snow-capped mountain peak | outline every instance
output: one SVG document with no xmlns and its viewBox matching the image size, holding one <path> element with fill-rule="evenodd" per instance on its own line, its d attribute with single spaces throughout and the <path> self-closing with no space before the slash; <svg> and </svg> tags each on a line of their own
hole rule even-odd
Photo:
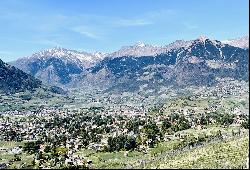
<svg viewBox="0 0 250 170">
<path fill-rule="evenodd" d="M 109 57 L 114 57 L 131 56 L 137 57 L 144 56 L 153 56 L 157 54 L 158 53 L 163 50 L 163 48 L 158 46 L 155 46 L 143 43 L 143 42 L 140 41 L 133 45 L 120 47 L 122 48 L 121 49 L 117 51 L 107 55 Z"/>
<path fill-rule="evenodd" d="M 29 74 L 30 74 L 42 80 L 46 84 L 50 84 L 59 85 L 66 84 L 72 81 L 76 75 L 83 73 L 86 69 L 94 65 L 96 62 L 101 60 L 104 54 L 99 52 L 93 53 L 81 52 L 74 50 L 70 50 L 60 47 L 54 47 L 54 48 L 43 50 L 35 53 L 29 57 L 22 58 L 12 63 L 15 66 Z"/>
<path fill-rule="evenodd" d="M 209 38 L 204 35 L 200 35 L 198 38 L 199 41 L 204 42 L 205 42 L 206 38 L 207 39 Z"/>
<path fill-rule="evenodd" d="M 43 60 L 49 58 L 56 57 L 54 58 L 59 58 L 64 60 L 68 60 L 78 62 L 76 61 L 83 62 L 93 63 L 97 61 L 98 61 L 103 58 L 104 54 L 99 52 L 94 53 L 80 52 L 75 50 L 71 50 L 64 48 L 56 46 L 56 47 L 49 49 L 43 50 L 36 53 L 35 53 L 29 57 L 26 58 L 31 59 L 39 59 Z"/>
<path fill-rule="evenodd" d="M 146 45 L 146 44 L 140 41 L 138 41 L 135 45 L 135 46 L 140 47 L 145 47 Z"/>
<path fill-rule="evenodd" d="M 165 46 L 166 50 L 177 49 L 183 47 L 185 48 L 190 46 L 192 42 L 193 41 L 178 40 L 175 41 Z"/>
<path fill-rule="evenodd" d="M 100 59 L 106 58 L 104 57 L 108 54 L 107 53 L 101 52 L 96 52 L 92 53 L 93 55 Z"/>
</svg>

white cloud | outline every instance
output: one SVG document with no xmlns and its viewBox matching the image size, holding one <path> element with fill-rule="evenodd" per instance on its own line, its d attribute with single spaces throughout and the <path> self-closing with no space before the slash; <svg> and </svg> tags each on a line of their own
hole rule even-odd
<svg viewBox="0 0 250 170">
<path fill-rule="evenodd" d="M 165 19 L 172 16 L 177 14 L 177 11 L 172 9 L 162 9 L 164 10 L 152 11 L 145 14 L 145 17 L 152 19 L 156 19 L 163 18 Z"/>
<path fill-rule="evenodd" d="M 113 23 L 114 26 L 122 27 L 123 26 L 142 26 L 149 25 L 153 24 L 153 22 L 145 19 L 118 19 L 119 20 L 115 20 Z"/>
<path fill-rule="evenodd" d="M 78 26 L 76 27 L 70 28 L 70 30 L 71 30 L 85 36 L 89 38 L 96 39 L 100 39 L 100 35 L 99 37 L 94 31 L 89 28 L 85 26 Z"/>
<path fill-rule="evenodd" d="M 79 34 L 85 37 L 98 40 L 103 39 L 118 27 L 120 28 L 125 27 L 138 27 L 143 26 L 152 25 L 156 23 L 161 19 L 171 18 L 171 16 L 175 11 L 168 9 L 156 11 L 151 11 L 143 13 L 130 17 L 111 16 L 91 14 L 85 13 L 86 14 L 67 15 L 63 13 L 45 13 L 44 15 L 40 15 L 36 14 L 29 16 L 27 11 L 22 11 L 22 13 L 14 12 L 11 13 L 0 11 L 0 14 L 6 13 L 4 15 L 0 15 L 0 20 L 2 16 L 6 19 L 16 27 L 21 29 L 25 31 L 30 31 L 39 34 L 35 34 L 38 40 L 37 35 L 46 36 L 49 34 L 61 33 L 65 37 L 69 34 L 64 30 L 69 30 Z M 42 40 L 40 44 L 56 45 L 58 43 L 54 41 L 62 38 L 57 37 Z M 68 38 L 63 38 L 66 40 Z"/>
<path fill-rule="evenodd" d="M 151 25 L 155 23 L 158 19 L 167 19 L 176 14 L 176 11 L 171 9 L 163 9 L 165 10 L 153 11 L 152 11 L 139 15 L 132 18 L 110 18 L 113 22 L 112 21 L 113 26 L 125 27 L 130 26 L 140 26 Z"/>
<path fill-rule="evenodd" d="M 58 39 L 59 35 L 55 34 L 54 35 L 46 36 L 37 36 L 30 39 L 25 39 L 27 40 L 21 39 L 23 40 L 17 40 L 21 43 L 32 44 L 36 44 L 50 46 L 61 46 L 61 43 L 58 43 L 62 41 L 62 39 Z"/>
<path fill-rule="evenodd" d="M 41 40 L 33 41 L 33 43 L 45 45 L 54 46 L 60 46 L 60 43 L 59 43 L 55 41 L 44 39 L 45 40 Z"/>
</svg>

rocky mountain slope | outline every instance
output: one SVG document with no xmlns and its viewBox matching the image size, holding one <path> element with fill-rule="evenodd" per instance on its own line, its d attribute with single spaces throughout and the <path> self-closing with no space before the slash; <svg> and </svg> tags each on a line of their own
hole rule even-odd
<svg viewBox="0 0 250 170">
<path fill-rule="evenodd" d="M 162 86 L 169 86 L 171 85 L 177 87 L 196 85 L 201 86 L 206 85 L 210 86 L 216 83 L 218 78 L 229 77 L 241 80 L 248 80 L 249 50 L 236 47 L 221 43 L 220 41 L 215 40 L 211 40 L 205 37 L 200 37 L 197 39 L 189 42 L 177 48 L 171 48 L 160 54 L 149 56 L 128 56 L 108 57 L 98 63 L 94 66 L 90 68 L 76 80 L 77 82 L 81 81 L 83 86 L 84 85 L 90 84 L 111 90 L 124 91 L 139 90 L 145 88 L 157 89 Z"/>
<path fill-rule="evenodd" d="M 33 90 L 36 88 L 41 87 L 42 83 L 41 81 L 37 79 L 30 75 L 29 75 L 22 71 L 16 68 L 5 63 L 1 60 L 0 61 L 0 91 L 7 93 L 12 93 L 20 91 L 29 90 Z"/>
</svg>

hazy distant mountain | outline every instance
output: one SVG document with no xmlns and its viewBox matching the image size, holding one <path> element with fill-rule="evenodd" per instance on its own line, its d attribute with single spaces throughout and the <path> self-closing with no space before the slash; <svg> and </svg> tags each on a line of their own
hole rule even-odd
<svg viewBox="0 0 250 170">
<path fill-rule="evenodd" d="M 101 53 L 94 53 L 94 54 L 83 52 L 79 52 L 74 50 L 70 50 L 62 48 L 57 47 L 55 48 L 46 50 L 36 53 L 29 57 L 22 58 L 10 63 L 12 65 L 38 78 L 43 81 L 43 83 L 47 84 L 56 85 L 64 85 L 68 83 L 77 75 L 83 72 L 87 68 L 91 66 L 96 62 L 100 60 L 105 56 Z"/>
<path fill-rule="evenodd" d="M 249 36 L 245 36 L 240 38 L 228 40 L 222 41 L 222 42 L 236 47 L 245 48 L 249 48 Z"/>
<path fill-rule="evenodd" d="M 175 49 L 180 48 L 186 46 L 190 44 L 190 41 L 178 40 L 168 45 L 162 46 L 155 46 L 143 43 L 143 42 L 138 41 L 135 45 L 129 46 L 124 46 L 119 50 L 115 52 L 108 54 L 107 57 L 111 57 L 112 58 L 116 57 L 131 56 L 137 57 L 146 56 L 155 56 L 155 55 L 164 53 L 169 50 L 171 49 Z"/>
<path fill-rule="evenodd" d="M 137 57 L 142 56 L 155 55 L 159 53 L 165 52 L 167 50 L 163 47 L 159 47 L 147 44 L 145 44 L 141 42 L 138 42 L 134 45 L 128 46 L 124 46 L 119 50 L 110 54 L 108 54 L 108 57 L 114 57 L 131 56 L 135 56 Z"/>
<path fill-rule="evenodd" d="M 36 88 L 41 87 L 42 83 L 41 81 L 37 79 L 30 75 L 29 75 L 22 71 L 16 68 L 5 63 L 1 60 L 0 61 L 0 91 L 2 91 L 8 93 L 12 93 L 20 91 L 29 90 L 33 90 Z"/>
</svg>

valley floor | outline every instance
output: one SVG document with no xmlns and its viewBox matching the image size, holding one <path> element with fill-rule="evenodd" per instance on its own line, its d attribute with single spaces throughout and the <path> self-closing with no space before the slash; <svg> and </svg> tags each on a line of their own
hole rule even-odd
<svg viewBox="0 0 250 170">
<path fill-rule="evenodd" d="M 165 100 L 159 99 L 157 95 L 149 97 L 152 93 L 143 95 L 126 93 L 121 95 L 113 94 L 102 94 L 96 91 L 92 92 L 72 91 L 69 96 L 63 96 L 52 94 L 41 89 L 32 94 L 31 99 L 28 92 L 7 95 L 1 94 L 0 117 L 0 169 L 12 168 L 44 168 L 84 168 L 97 169 L 101 168 L 110 169 L 117 168 L 121 169 L 158 168 L 164 169 L 169 168 L 212 168 L 247 169 L 249 160 L 249 90 L 245 83 L 231 83 L 223 83 L 217 87 L 203 88 L 195 88 L 191 87 L 184 92 L 176 92 L 171 89 L 165 92 Z M 143 96 L 147 96 L 141 100 Z"/>
</svg>

